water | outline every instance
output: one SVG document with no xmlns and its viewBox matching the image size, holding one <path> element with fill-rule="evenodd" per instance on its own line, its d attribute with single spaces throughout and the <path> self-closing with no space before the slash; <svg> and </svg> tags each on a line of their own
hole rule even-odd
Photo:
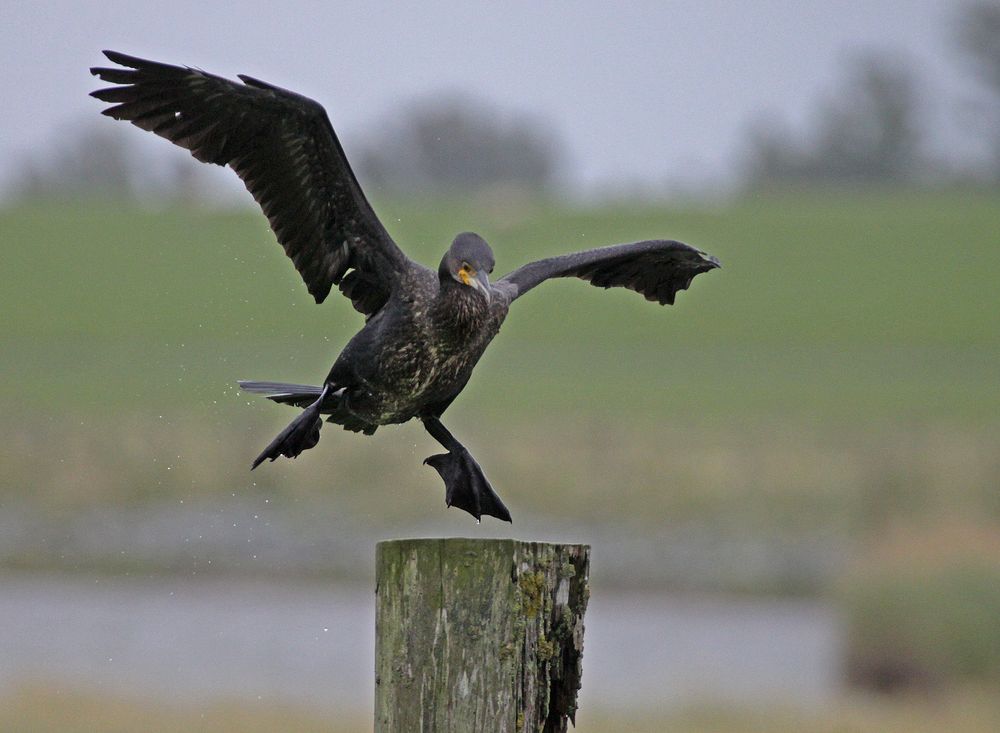
<svg viewBox="0 0 1000 733">
<path fill-rule="evenodd" d="M 25 681 L 118 694 L 139 695 L 184 704 L 221 697 L 299 703 L 329 710 L 368 712 L 373 700 L 374 594 L 369 586 L 328 586 L 261 581 L 12 576 L 0 578 L 0 694 Z M 817 602 L 706 598 L 605 591 L 597 587 L 587 613 L 582 708 L 613 710 L 662 707 L 708 701 L 779 702 L 818 706 L 836 694 L 840 631 L 833 611 Z"/>
</svg>

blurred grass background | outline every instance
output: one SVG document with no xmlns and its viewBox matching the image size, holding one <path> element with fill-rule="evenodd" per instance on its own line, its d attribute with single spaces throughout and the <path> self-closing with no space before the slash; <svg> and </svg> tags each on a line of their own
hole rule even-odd
<svg viewBox="0 0 1000 733">
<path fill-rule="evenodd" d="M 627 291 L 594 292 L 577 282 L 554 281 L 519 303 L 473 384 L 481 408 L 505 415 L 505 393 L 522 395 L 529 411 L 606 408 L 611 416 L 669 407 L 672 414 L 718 421 L 738 415 L 851 421 L 898 417 L 978 421 L 996 416 L 995 358 L 1000 348 L 1000 319 L 993 290 L 1000 257 L 996 245 L 998 206 L 993 191 L 761 194 L 714 206 L 609 206 L 582 210 L 518 198 L 504 204 L 430 201 L 379 206 L 391 232 L 415 259 L 434 265 L 456 231 L 475 227 L 497 250 L 499 272 L 535 258 L 582 247 L 668 235 L 718 254 L 726 269 L 700 279 L 667 310 L 646 305 Z M 7 245 L 5 296 L 19 311 L 3 325 L 5 382 L 0 397 L 20 415 L 44 409 L 95 411 L 101 407 L 147 412 L 169 402 L 187 411 L 208 409 L 247 370 L 316 381 L 360 320 L 336 300 L 316 309 L 258 213 L 247 210 L 227 214 L 186 209 L 155 211 L 91 204 L 23 205 L 3 210 L 0 231 Z M 104 382 L 113 364 L 116 390 L 94 390 L 94 380 Z"/>
<path fill-rule="evenodd" d="M 577 281 L 553 281 L 520 302 L 449 416 L 522 514 L 542 512 L 587 519 L 611 508 L 632 519 L 739 516 L 776 527 L 870 532 L 890 517 L 960 515 L 997 518 L 1000 459 L 994 449 L 1000 414 L 1000 311 L 995 284 L 1000 268 L 1000 207 L 993 192 L 762 194 L 708 207 L 613 206 L 591 209 L 528 202 L 386 202 L 378 208 L 412 257 L 433 265 L 455 231 L 476 227 L 496 248 L 500 272 L 537 258 L 580 247 L 666 235 L 691 242 L 721 257 L 725 268 L 698 279 L 674 307 L 658 308 L 625 291 L 600 292 Z M 140 210 L 92 203 L 18 206 L 0 211 L 0 236 L 6 244 L 5 318 L 0 326 L 3 473 L 0 490 L 6 500 L 42 509 L 229 494 L 234 486 L 253 492 L 244 465 L 291 415 L 287 410 L 237 394 L 239 377 L 318 383 L 361 319 L 336 297 L 316 308 L 256 211 Z M 387 501 L 375 487 L 414 483 L 414 458 L 433 444 L 413 425 L 362 438 L 327 427 L 321 449 L 252 474 L 268 491 L 290 491 L 298 499 L 393 517 L 439 511 L 420 490 Z"/>
<path fill-rule="evenodd" d="M 580 730 L 779 731 L 995 730 L 1000 719 L 997 566 L 1000 529 L 1000 297 L 1000 204 L 993 190 L 762 192 L 712 203 L 575 206 L 519 197 L 380 202 L 377 208 L 408 255 L 433 266 L 456 230 L 476 229 L 493 244 L 501 273 L 535 258 L 600 244 L 669 235 L 718 255 L 725 268 L 696 280 L 674 307 L 659 308 L 626 291 L 600 292 L 578 281 L 552 282 L 520 301 L 447 421 L 474 451 L 515 514 L 514 533 L 549 528 L 607 541 L 606 566 L 594 570 L 597 585 L 823 596 L 839 608 L 848 628 L 844 678 L 869 688 L 904 692 L 897 698 L 850 697 L 828 712 L 699 708 L 626 721 L 581 713 Z M 316 451 L 248 473 L 249 460 L 292 415 L 288 410 L 237 394 L 238 377 L 317 383 L 361 320 L 341 298 L 315 307 L 258 213 L 91 202 L 31 202 L 0 209 L 0 236 L 6 255 L 0 342 L 0 508 L 0 567 L 10 571 L 205 573 L 207 555 L 218 572 L 366 578 L 365 540 L 442 520 L 440 482 L 419 463 L 436 448 L 417 425 L 389 428 L 368 439 L 327 427 Z M 252 710 L 234 703 L 190 710 L 42 682 L 19 687 L 0 701 L 2 730 L 329 730 L 329 718 L 301 709 Z M 218 510 L 228 520 L 267 513 L 257 536 L 286 524 L 290 551 L 228 556 L 218 548 L 193 558 L 177 530 L 146 554 L 128 538 L 181 507 L 195 514 L 174 516 L 175 525 Z M 317 555 L 290 543 L 303 529 L 343 539 Z M 775 547 L 756 576 L 746 547 Z M 473 531 L 452 512 L 444 516 L 453 534 Z M 365 730 L 364 720 L 345 722 L 343 730 Z M 732 557 L 711 552 L 733 541 Z M 616 550 L 629 572 L 616 571 Z M 642 537 L 661 548 L 645 553 Z"/>
</svg>

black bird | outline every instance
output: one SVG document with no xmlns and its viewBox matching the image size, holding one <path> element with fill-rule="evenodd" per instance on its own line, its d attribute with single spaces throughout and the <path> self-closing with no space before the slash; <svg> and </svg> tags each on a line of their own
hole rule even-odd
<svg viewBox="0 0 1000 733">
<path fill-rule="evenodd" d="M 540 260 L 526 265 L 491 283 L 495 257 L 486 242 L 473 232 L 459 234 L 444 255 L 436 272 L 410 260 L 395 244 L 366 200 L 323 108 L 313 100 L 242 74 L 240 83 L 191 68 L 168 65 L 105 50 L 105 56 L 120 67 L 91 69 L 91 73 L 115 85 L 92 92 L 95 98 L 113 104 L 102 113 L 154 133 L 186 149 L 199 161 L 232 167 L 262 209 L 275 234 L 317 303 L 321 303 L 335 285 L 365 317 L 365 326 L 348 342 L 321 386 L 242 381 L 241 388 L 304 409 L 257 457 L 252 467 L 281 456 L 294 457 L 317 444 L 323 417 L 352 431 L 372 434 L 380 426 L 420 419 L 428 433 L 448 451 L 425 459 L 444 479 L 447 505 L 461 508 L 479 519 L 483 513 L 510 522 L 509 512 L 468 450 L 441 424 L 441 415 L 466 385 L 477 362 L 498 331 L 513 301 L 548 278 L 574 276 L 604 288 L 620 285 L 661 304 L 673 304 L 677 291 L 687 289 L 695 275 L 720 266 L 717 259 L 679 241 L 657 240 L 616 245 Z"/>
</svg>

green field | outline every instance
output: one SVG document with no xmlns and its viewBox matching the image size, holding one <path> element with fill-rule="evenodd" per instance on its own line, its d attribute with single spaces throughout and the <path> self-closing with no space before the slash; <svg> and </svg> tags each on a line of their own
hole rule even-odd
<svg viewBox="0 0 1000 733">
<path fill-rule="evenodd" d="M 994 418 L 1000 405 L 996 380 L 1000 350 L 1000 201 L 991 193 L 764 196 L 709 208 L 607 207 L 590 210 L 462 205 L 382 205 L 390 230 L 412 257 L 434 266 L 455 231 L 475 227 L 495 246 L 499 273 L 537 257 L 612 242 L 667 236 L 691 242 L 721 257 L 725 269 L 700 277 L 672 308 L 657 307 L 626 291 L 599 292 L 577 281 L 550 282 L 519 304 L 481 367 L 467 401 L 503 413 L 578 409 L 625 413 L 656 421 L 676 415 L 791 415 L 822 419 L 926 417 Z M 346 301 L 335 297 L 316 308 L 258 212 L 141 211 L 108 205 L 19 207 L 0 212 L 0 236 L 5 252 L 2 393 L 7 410 L 91 410 L 106 403 L 125 410 L 203 409 L 239 376 L 317 381 L 361 319 Z"/>
<path fill-rule="evenodd" d="M 533 204 L 517 198 L 468 202 L 382 202 L 377 207 L 393 235 L 413 258 L 434 266 L 455 232 L 475 228 L 493 244 L 500 274 L 534 258 L 601 244 L 655 237 L 681 238 L 720 257 L 724 269 L 699 277 L 674 307 L 660 308 L 625 290 L 602 292 L 578 281 L 553 281 L 520 301 L 468 387 L 446 417 L 483 463 L 499 488 L 522 512 L 560 513 L 597 521 L 608 513 L 641 521 L 730 517 L 764 525 L 866 529 L 875 504 L 882 511 L 1000 513 L 995 438 L 1000 421 L 1000 205 L 995 191 L 865 193 L 762 194 L 710 205 L 612 204 L 591 208 Z M 288 410 L 237 394 L 235 378 L 317 382 L 362 319 L 336 294 L 317 308 L 255 209 L 226 212 L 83 203 L 23 205 L 0 211 L 0 238 L 4 253 L 3 319 L 0 323 L 2 497 L 52 508 L 253 491 L 246 463 L 292 415 Z M 436 477 L 418 464 L 435 446 L 415 424 L 364 439 L 328 428 L 321 445 L 298 461 L 268 466 L 252 476 L 269 489 L 357 510 L 418 517 L 439 513 Z M 377 498 L 385 483 L 421 486 L 384 506 Z"/>
</svg>

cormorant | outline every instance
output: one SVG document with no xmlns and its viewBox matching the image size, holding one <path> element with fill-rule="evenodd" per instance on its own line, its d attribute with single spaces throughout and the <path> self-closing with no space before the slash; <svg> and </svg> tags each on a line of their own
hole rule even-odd
<svg viewBox="0 0 1000 733">
<path fill-rule="evenodd" d="M 656 240 L 611 246 L 535 261 L 491 283 L 495 255 L 481 236 L 468 232 L 457 235 L 435 271 L 410 260 L 395 244 L 366 200 L 323 108 L 311 99 L 242 74 L 240 83 L 188 67 L 168 65 L 105 50 L 105 56 L 120 67 L 91 69 L 91 73 L 115 85 L 92 92 L 95 98 L 113 104 L 102 113 L 154 133 L 186 149 L 200 161 L 232 167 L 262 209 L 275 234 L 317 303 L 321 303 L 335 285 L 365 317 L 365 325 L 346 345 L 321 386 L 241 381 L 243 390 L 265 394 L 271 401 L 305 408 L 257 457 L 252 467 L 281 456 L 294 457 L 317 444 L 323 417 L 352 431 L 372 434 L 380 426 L 420 419 L 428 433 L 448 451 L 425 460 L 438 471 L 446 486 L 446 505 L 461 508 L 479 519 L 484 513 L 510 522 L 509 512 L 468 450 L 443 426 L 441 415 L 466 385 L 478 360 L 498 331 L 515 299 L 551 277 L 576 277 L 605 288 L 620 285 L 661 304 L 673 304 L 677 291 L 687 289 L 695 275 L 721 266 L 716 258 L 678 241 Z"/>
</svg>

